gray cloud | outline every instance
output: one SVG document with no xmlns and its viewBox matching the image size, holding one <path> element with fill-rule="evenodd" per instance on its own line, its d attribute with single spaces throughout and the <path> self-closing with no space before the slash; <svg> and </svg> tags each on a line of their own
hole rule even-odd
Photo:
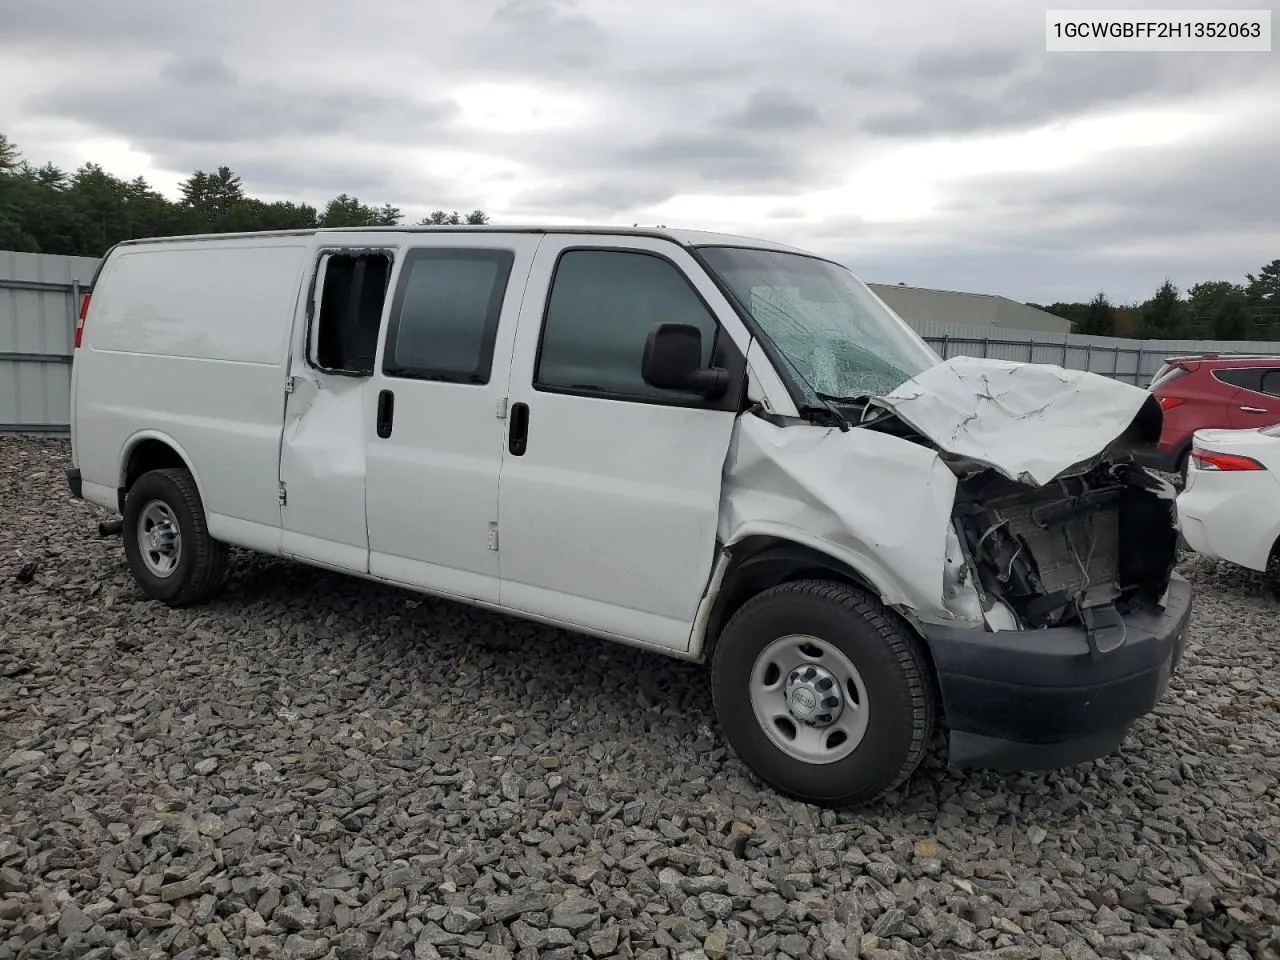
<svg viewBox="0 0 1280 960">
<path fill-rule="evenodd" d="M 1024 61 L 1026 53 L 1018 49 L 987 45 L 975 47 L 930 49 L 916 58 L 915 72 L 917 76 L 930 82 L 947 83 L 994 79 L 1010 76 Z"/>
<path fill-rule="evenodd" d="M 870 113 L 861 125 L 868 133 L 904 137 L 1022 129 L 1058 119 L 1127 106 L 1164 103 L 1222 90 L 1268 75 L 1276 77 L 1274 62 L 1238 56 L 1234 61 L 1219 54 L 1037 54 L 1034 58 L 1012 49 L 988 48 L 979 52 L 932 51 L 919 57 L 902 81 L 899 106 Z"/>
<path fill-rule="evenodd" d="M 485 42 L 496 42 L 509 48 L 499 62 L 510 68 L 532 65 L 542 69 L 553 67 L 574 70 L 583 70 L 599 62 L 606 54 L 607 36 L 595 21 L 581 11 L 576 0 L 506 0 L 492 15 Z"/>
<path fill-rule="evenodd" d="M 589 220 L 604 218 L 616 212 L 620 207 L 637 208 L 659 204 L 673 197 L 672 188 L 651 180 L 601 178 L 544 189 L 523 191 L 513 201 L 514 212 L 523 215 L 537 216 L 570 214 Z"/>
<path fill-rule="evenodd" d="M 216 57 L 204 55 L 197 55 L 189 58 L 171 59 L 159 70 L 159 78 L 163 81 L 175 84 L 180 88 L 222 87 L 234 87 L 237 83 L 235 75 L 222 60 Z"/>
<path fill-rule="evenodd" d="M 105 83 L 99 78 L 84 77 L 57 83 L 25 100 L 27 111 L 76 120 L 105 132 L 122 135 L 151 148 L 176 142 L 233 143 L 247 141 L 280 140 L 298 136 L 363 136 L 375 143 L 398 139 L 406 128 L 430 131 L 456 116 L 458 107 L 451 99 L 421 103 L 408 96 L 332 87 L 245 82 L 238 79 L 219 59 L 203 57 L 190 59 L 172 58 L 159 69 L 158 82 L 135 81 L 122 86 Z"/>
<path fill-rule="evenodd" d="M 812 128 L 821 122 L 821 113 L 811 103 L 803 101 L 788 91 L 778 87 L 766 87 L 754 92 L 742 108 L 725 117 L 724 125 L 728 128 L 755 131 L 784 131 L 800 128 Z"/>
<path fill-rule="evenodd" d="M 790 181 L 803 176 L 807 171 L 804 159 L 780 144 L 766 144 L 747 137 L 736 137 L 711 132 L 707 133 L 674 133 L 624 150 L 620 155 L 624 162 L 655 170 L 676 169 L 689 172 L 703 182 L 738 182 L 749 181 L 760 185 Z"/>
<path fill-rule="evenodd" d="M 1089 295 L 1104 284 L 1117 298 L 1144 296 L 1170 271 L 1178 282 L 1243 273 L 1280 254 L 1280 179 L 1272 175 L 1280 117 L 1280 61 L 1269 55 L 1045 54 L 1042 13 L 1009 0 L 898 0 L 893 5 L 815 0 L 798 12 L 763 0 L 709 0 L 672 7 L 587 0 L 386 0 L 363 15 L 346 0 L 224 0 L 215 13 L 174 0 L 44 0 L 9 6 L 0 35 L 0 87 L 16 94 L 0 100 L 0 125 L 34 162 L 49 156 L 113 163 L 82 144 L 90 136 L 147 156 L 169 175 L 230 164 L 253 192 L 321 203 L 341 191 L 404 207 L 488 208 L 495 219 L 558 216 L 617 222 L 655 222 L 648 210 L 683 194 L 723 198 L 724 219 L 734 219 L 736 197 L 768 197 L 758 227 L 742 222 L 744 233 L 769 234 L 846 259 L 870 279 L 999 292 L 1035 300 Z M 938 212 L 909 223 L 871 223 L 859 217 L 857 199 L 814 220 L 804 215 L 802 196 L 834 186 L 889 150 L 930 140 L 1012 133 L 1126 109 L 1176 105 L 1201 115 L 1270 86 L 1272 93 L 1238 129 L 1150 150 L 1104 150 L 1097 160 L 1042 174 L 998 174 L 928 184 L 943 191 Z M 461 87 L 490 82 L 531 115 L 541 94 L 570 98 L 586 119 L 499 129 L 467 123 Z M 428 169 L 432 149 L 454 154 L 442 171 Z M 866 181 L 859 196 L 875 195 L 879 184 Z"/>
</svg>

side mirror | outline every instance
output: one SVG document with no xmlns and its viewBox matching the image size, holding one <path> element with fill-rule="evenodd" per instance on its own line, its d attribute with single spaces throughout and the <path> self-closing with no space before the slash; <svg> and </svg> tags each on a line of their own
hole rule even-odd
<svg viewBox="0 0 1280 960">
<path fill-rule="evenodd" d="M 654 388 L 694 393 L 709 399 L 722 395 L 729 386 L 729 373 L 721 368 L 705 368 L 701 366 L 701 332 L 696 326 L 672 323 L 663 323 L 655 326 L 647 338 L 642 363 L 642 375 L 645 382 Z"/>
</svg>

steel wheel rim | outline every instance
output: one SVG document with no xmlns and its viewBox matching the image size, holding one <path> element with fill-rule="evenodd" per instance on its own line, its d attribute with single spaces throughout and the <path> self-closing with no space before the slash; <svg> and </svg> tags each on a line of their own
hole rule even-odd
<svg viewBox="0 0 1280 960">
<path fill-rule="evenodd" d="M 806 635 L 788 635 L 772 641 L 757 657 L 750 676 L 750 697 L 754 715 L 768 739 L 788 757 L 808 764 L 829 764 L 845 759 L 855 751 L 864 739 L 869 719 L 869 700 L 862 676 L 847 655 L 826 640 Z M 832 699 L 839 699 L 839 707 L 829 706 Z"/>
<path fill-rule="evenodd" d="M 175 571 L 181 558 L 182 543 L 181 532 L 176 516 L 168 504 L 159 500 L 153 500 L 146 504 L 139 515 L 136 532 L 140 556 L 144 565 L 151 574 L 160 578 L 167 578 Z"/>
</svg>

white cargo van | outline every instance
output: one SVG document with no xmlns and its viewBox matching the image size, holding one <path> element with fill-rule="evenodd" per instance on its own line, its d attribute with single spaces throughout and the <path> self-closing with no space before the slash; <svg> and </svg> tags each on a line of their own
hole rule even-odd
<svg viewBox="0 0 1280 960">
<path fill-rule="evenodd" d="M 446 227 L 307 231 L 132 241 L 110 250 L 82 310 L 72 375 L 73 494 L 121 512 L 127 561 L 146 595 L 177 606 L 204 601 L 216 592 L 233 544 L 710 664 L 710 690 L 725 737 L 757 776 L 790 796 L 825 805 L 862 803 L 904 784 L 942 723 L 954 765 L 1022 769 L 1067 765 L 1109 753 L 1162 696 L 1177 664 L 1192 602 L 1187 582 L 1173 574 L 1177 533 L 1172 487 L 1132 461 L 1159 436 L 1161 411 L 1144 389 L 1059 367 L 965 358 L 944 361 L 843 266 L 801 251 L 751 239 L 678 230 Z"/>
</svg>

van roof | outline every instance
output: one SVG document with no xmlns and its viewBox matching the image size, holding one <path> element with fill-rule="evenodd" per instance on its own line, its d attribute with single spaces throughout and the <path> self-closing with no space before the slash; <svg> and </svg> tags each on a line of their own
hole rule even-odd
<svg viewBox="0 0 1280 960">
<path fill-rule="evenodd" d="M 327 227 L 287 230 L 232 233 L 215 233 L 123 240 L 118 246 L 128 246 L 188 241 L 205 241 L 246 238 L 367 234 L 444 233 L 506 233 L 581 234 L 640 237 L 670 240 L 685 246 L 714 245 L 745 247 L 803 254 L 813 256 L 812 252 L 772 241 L 718 232 L 660 227 L 627 227 L 604 225 L 495 225 L 429 225 L 353 227 Z"/>
</svg>

